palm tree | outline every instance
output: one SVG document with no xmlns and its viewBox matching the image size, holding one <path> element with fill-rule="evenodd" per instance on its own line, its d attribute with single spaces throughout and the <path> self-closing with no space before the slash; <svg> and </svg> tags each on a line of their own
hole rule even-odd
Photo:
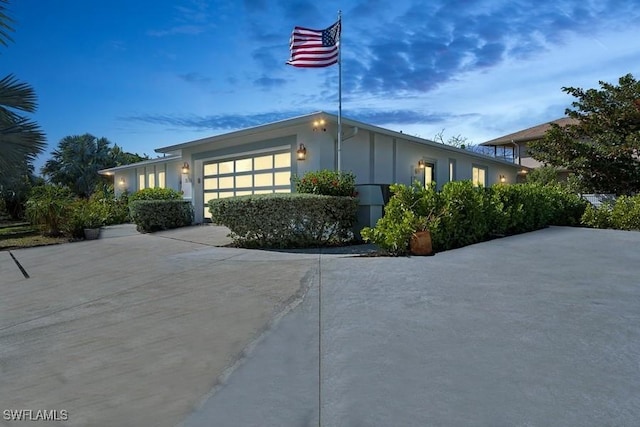
<svg viewBox="0 0 640 427">
<path fill-rule="evenodd" d="M 93 192 L 96 185 L 101 179 L 98 170 L 113 166 L 111 155 L 111 144 L 107 138 L 98 138 L 88 133 L 83 135 L 66 136 L 59 142 L 57 147 L 52 153 L 52 158 L 46 161 L 41 171 L 51 182 L 66 186 L 71 189 L 73 193 L 81 197 L 88 198 Z"/>
<path fill-rule="evenodd" d="M 35 90 L 27 84 L 19 81 L 11 74 L 0 80 L 0 179 L 7 176 L 11 176 L 15 171 L 15 165 L 22 165 L 25 161 L 32 161 L 46 148 L 46 140 L 38 125 L 18 112 L 34 113 L 37 107 Z M 13 20 L 5 14 L 5 6 L 9 0 L 0 0 L 0 44 L 6 46 L 11 39 L 7 33 L 13 30 L 10 24 Z"/>
</svg>

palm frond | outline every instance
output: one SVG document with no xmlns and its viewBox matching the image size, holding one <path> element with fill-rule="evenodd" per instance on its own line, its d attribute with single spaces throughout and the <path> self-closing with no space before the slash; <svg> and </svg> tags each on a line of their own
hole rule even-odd
<svg viewBox="0 0 640 427">
<path fill-rule="evenodd" d="M 4 109 L 11 108 L 28 112 L 34 112 L 37 107 L 37 99 L 36 94 L 32 87 L 29 84 L 18 81 L 14 75 L 11 74 L 0 80 L 0 109 Z"/>
<path fill-rule="evenodd" d="M 5 171 L 10 170 L 14 164 L 21 163 L 27 160 L 34 160 L 46 147 L 46 139 L 44 134 L 36 123 L 24 117 L 18 117 L 17 119 L 8 121 L 0 118 L 0 176 Z"/>
<path fill-rule="evenodd" d="M 0 44 L 8 47 L 8 42 L 12 42 L 14 40 L 9 36 L 9 32 L 14 31 L 13 27 L 9 24 L 14 21 L 5 13 L 6 7 L 3 5 L 8 4 L 8 0 L 0 0 Z"/>
</svg>

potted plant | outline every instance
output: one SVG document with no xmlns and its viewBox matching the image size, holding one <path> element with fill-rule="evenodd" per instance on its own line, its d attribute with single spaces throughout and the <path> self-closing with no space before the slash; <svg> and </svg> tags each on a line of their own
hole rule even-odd
<svg viewBox="0 0 640 427">
<path fill-rule="evenodd" d="M 414 231 L 410 238 L 409 246 L 411 254 L 421 256 L 432 255 L 433 253 L 431 234 L 429 230 L 429 225 L 432 220 L 432 215 L 427 216 L 420 216 L 415 218 L 414 225 Z"/>
<path fill-rule="evenodd" d="M 100 207 L 100 205 L 94 202 L 89 202 L 82 205 L 80 214 L 85 240 L 91 240 L 98 239 L 100 234 L 100 229 L 104 223 L 104 219 Z"/>
</svg>

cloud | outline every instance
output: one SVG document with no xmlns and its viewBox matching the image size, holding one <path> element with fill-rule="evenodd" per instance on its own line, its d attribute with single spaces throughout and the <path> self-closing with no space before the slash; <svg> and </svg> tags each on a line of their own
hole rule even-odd
<svg viewBox="0 0 640 427">
<path fill-rule="evenodd" d="M 135 122 L 166 126 L 173 129 L 187 129 L 197 131 L 232 131 L 257 126 L 301 116 L 318 110 L 309 111 L 300 109 L 266 113 L 248 114 L 222 114 L 203 116 L 192 115 L 184 116 L 168 114 L 145 114 L 120 117 L 119 120 L 130 122 Z M 352 109 L 344 112 L 343 117 L 379 126 L 390 125 L 410 125 L 439 124 L 449 120 L 467 118 L 475 116 L 474 114 L 457 115 L 448 113 L 425 113 L 414 110 L 403 109 L 389 110 L 361 109 Z"/>
<path fill-rule="evenodd" d="M 570 36 L 591 36 L 611 26 L 621 26 L 623 20 L 630 24 L 640 17 L 640 12 L 632 7 L 633 0 L 594 2 L 588 1 L 579 3 L 567 0 L 542 1 L 526 0 L 517 2 L 475 1 L 447 1 L 433 2 L 413 1 L 403 9 L 400 1 L 397 6 L 398 14 L 379 14 L 376 23 L 363 19 L 363 3 L 359 3 L 348 12 L 358 16 L 349 16 L 343 30 L 343 65 L 345 80 L 356 93 L 371 93 L 383 97 L 409 92 L 418 93 L 429 92 L 463 74 L 493 68 L 511 59 L 528 59 L 547 51 L 554 46 L 563 46 Z M 620 10 L 627 11 L 630 15 L 620 18 Z"/>
<path fill-rule="evenodd" d="M 151 30 L 147 31 L 147 35 L 155 37 L 162 37 L 181 34 L 184 35 L 197 35 L 203 33 L 207 30 L 207 26 L 197 25 L 179 25 L 163 30 Z"/>
<path fill-rule="evenodd" d="M 162 37 L 176 35 L 196 35 L 201 34 L 209 30 L 212 26 L 211 24 L 212 20 L 208 11 L 209 3 L 205 0 L 191 0 L 184 5 L 177 5 L 173 7 L 177 12 L 174 18 L 176 24 L 165 29 L 157 30 L 148 30 L 147 35 L 154 37 Z"/>
<path fill-rule="evenodd" d="M 269 89 L 282 86 L 287 83 L 287 79 L 277 78 L 272 78 L 264 75 L 256 80 L 255 79 L 254 84 L 265 89 Z"/>
<path fill-rule="evenodd" d="M 205 85 L 211 82 L 212 78 L 208 77 L 196 72 L 191 72 L 184 74 L 179 74 L 178 77 L 184 81 L 188 83 L 196 84 L 201 85 Z"/>
</svg>

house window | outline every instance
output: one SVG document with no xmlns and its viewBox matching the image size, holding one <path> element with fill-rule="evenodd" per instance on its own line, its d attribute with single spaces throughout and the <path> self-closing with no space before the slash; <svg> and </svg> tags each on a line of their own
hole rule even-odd
<svg viewBox="0 0 640 427">
<path fill-rule="evenodd" d="M 454 159 L 449 159 L 449 181 L 455 181 L 456 179 L 456 160 Z"/>
<path fill-rule="evenodd" d="M 472 181 L 474 186 L 486 187 L 486 184 L 487 168 L 482 166 L 475 166 L 475 164 L 472 168 Z"/>
<path fill-rule="evenodd" d="M 148 186 L 149 188 L 153 188 L 156 186 L 155 183 L 155 171 L 153 167 L 151 167 L 150 170 L 147 175 L 147 180 Z"/>
<path fill-rule="evenodd" d="M 144 168 L 141 172 L 140 170 L 138 173 L 138 190 L 141 190 L 146 188 L 146 184 Z"/>
</svg>

